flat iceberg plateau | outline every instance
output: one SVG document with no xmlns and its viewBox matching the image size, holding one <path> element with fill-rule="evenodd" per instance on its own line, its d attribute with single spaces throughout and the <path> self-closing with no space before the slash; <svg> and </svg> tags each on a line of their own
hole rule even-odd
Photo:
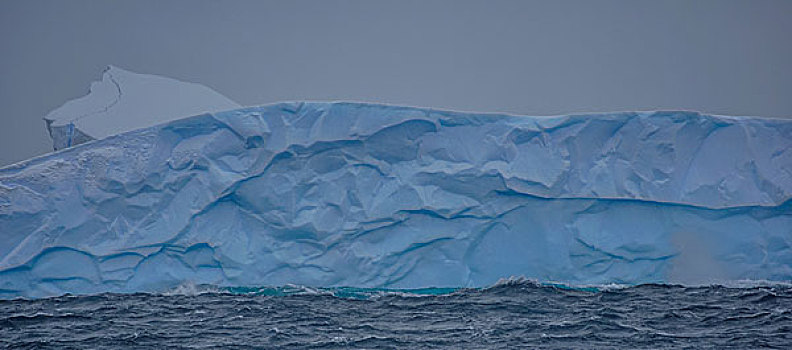
<svg viewBox="0 0 792 350">
<path fill-rule="evenodd" d="M 468 113 L 361 103 L 284 103 L 195 116 L 116 135 L 0 169 L 0 296 L 4 298 L 45 296 L 72 293 L 163 291 L 186 283 L 222 286 L 275 286 L 293 284 L 321 287 L 344 286 L 386 288 L 463 287 L 485 286 L 512 276 L 572 284 L 707 283 L 740 280 L 792 281 L 792 120 L 713 116 L 690 112 L 645 112 L 536 117 Z"/>
<path fill-rule="evenodd" d="M 96 139 L 101 139 L 108 136 L 202 113 L 234 109 L 242 107 L 226 97 L 203 85 L 184 82 L 160 76 L 135 73 L 113 66 L 108 66 L 104 71 L 101 80 L 91 84 L 90 93 L 83 97 L 73 100 L 54 110 L 44 117 L 50 135 L 53 140 L 53 149 L 58 150 Z"/>
</svg>

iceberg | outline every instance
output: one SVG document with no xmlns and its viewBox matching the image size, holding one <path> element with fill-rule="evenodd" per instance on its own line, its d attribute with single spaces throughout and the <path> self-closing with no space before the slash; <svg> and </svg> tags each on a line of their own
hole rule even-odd
<svg viewBox="0 0 792 350">
<path fill-rule="evenodd" d="M 81 98 L 69 101 L 44 117 L 50 135 L 53 140 L 53 149 L 57 150 L 112 135 L 198 114 L 240 108 L 237 103 L 203 85 L 184 82 L 160 76 L 134 73 L 114 66 L 108 66 L 103 73 L 101 81 L 92 82 L 89 94 Z"/>
<path fill-rule="evenodd" d="M 0 298 L 53 296 L 66 293 L 157 292 L 187 284 L 225 286 L 276 286 L 290 284 L 323 287 L 419 288 L 428 287 L 481 287 L 512 276 L 577 285 L 656 283 L 716 283 L 739 280 L 792 281 L 792 124 L 791 120 L 717 116 L 682 111 L 632 112 L 544 117 L 470 113 L 363 103 L 294 102 L 201 114 L 104 138 L 0 169 Z"/>
</svg>

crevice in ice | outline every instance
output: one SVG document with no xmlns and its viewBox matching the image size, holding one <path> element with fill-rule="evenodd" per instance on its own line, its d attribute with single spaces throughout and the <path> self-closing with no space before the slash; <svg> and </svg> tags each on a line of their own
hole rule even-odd
<svg viewBox="0 0 792 350">
<path fill-rule="evenodd" d="M 116 93 L 116 98 L 107 105 L 101 109 L 93 112 L 88 113 L 75 117 L 68 122 L 72 124 L 78 121 L 85 118 L 104 113 L 108 112 L 112 108 L 119 103 L 123 95 L 122 90 L 120 85 L 113 76 L 110 68 L 109 67 L 106 73 L 111 83 L 114 85 Z"/>
</svg>

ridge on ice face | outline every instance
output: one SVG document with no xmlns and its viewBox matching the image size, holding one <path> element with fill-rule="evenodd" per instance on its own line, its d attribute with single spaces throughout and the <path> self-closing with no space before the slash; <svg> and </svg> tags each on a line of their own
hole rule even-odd
<svg viewBox="0 0 792 350">
<path fill-rule="evenodd" d="M 159 291 L 185 283 L 237 286 L 285 285 L 380 287 L 397 288 L 486 286 L 510 275 L 577 284 L 666 282 L 705 283 L 742 279 L 792 281 L 792 121 L 741 117 L 719 117 L 690 112 L 641 112 L 542 117 L 478 114 L 359 103 L 284 103 L 195 116 L 114 136 L 0 169 L 0 295 L 34 297 L 70 293 Z"/>
<path fill-rule="evenodd" d="M 241 106 L 209 88 L 199 84 L 184 82 L 160 76 L 135 73 L 110 65 L 104 72 L 101 81 L 92 82 L 89 95 L 68 102 L 48 114 L 45 118 L 55 151 L 61 149 L 96 139 L 100 139 L 112 135 L 198 114 L 240 108 Z"/>
</svg>

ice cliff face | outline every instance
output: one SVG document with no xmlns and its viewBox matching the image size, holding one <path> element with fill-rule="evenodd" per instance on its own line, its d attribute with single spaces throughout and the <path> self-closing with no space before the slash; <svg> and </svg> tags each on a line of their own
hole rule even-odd
<svg viewBox="0 0 792 350">
<path fill-rule="evenodd" d="M 739 279 L 791 280 L 792 270 L 792 121 L 703 115 L 689 112 L 619 113 L 553 117 L 532 117 L 466 113 L 355 103 L 287 103 L 196 116 L 111 137 L 0 169 L 0 294 L 4 297 L 103 292 L 158 291 L 185 283 L 243 286 L 289 284 L 399 288 L 485 286 L 505 277 L 516 276 L 578 284 L 664 282 L 705 283 Z"/>
<path fill-rule="evenodd" d="M 240 108 L 241 106 L 207 87 L 193 83 L 188 83 L 159 76 L 133 73 L 110 65 L 103 73 L 102 80 L 92 83 L 89 94 L 81 98 L 70 101 L 50 113 L 44 118 L 53 141 L 53 148 L 57 150 L 112 135 L 198 114 Z"/>
</svg>

